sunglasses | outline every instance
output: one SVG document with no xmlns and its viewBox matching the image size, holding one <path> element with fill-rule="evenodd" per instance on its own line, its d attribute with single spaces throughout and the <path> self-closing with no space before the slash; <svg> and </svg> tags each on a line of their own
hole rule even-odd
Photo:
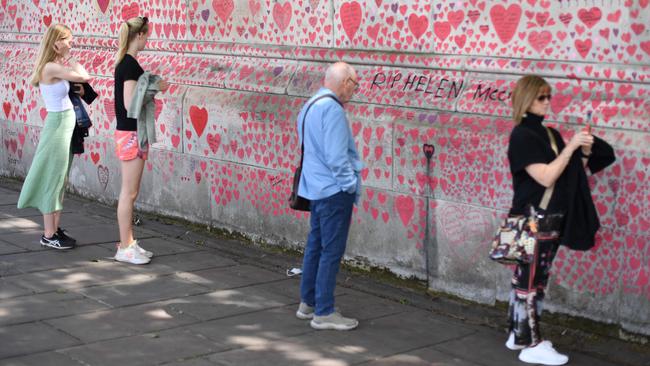
<svg viewBox="0 0 650 366">
<path fill-rule="evenodd" d="M 545 102 L 547 99 L 550 102 L 552 98 L 553 97 L 549 94 L 547 95 L 541 95 L 536 98 L 537 101 L 541 102 Z"/>
</svg>

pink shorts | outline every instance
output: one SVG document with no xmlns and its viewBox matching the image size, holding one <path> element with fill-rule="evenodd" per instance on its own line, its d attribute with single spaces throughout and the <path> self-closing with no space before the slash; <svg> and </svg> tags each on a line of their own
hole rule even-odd
<svg viewBox="0 0 650 366">
<path fill-rule="evenodd" d="M 148 154 L 148 145 L 145 150 L 141 150 L 139 147 L 137 131 L 126 131 L 116 130 L 114 136 L 116 144 L 116 154 L 119 160 L 123 161 L 127 161 L 139 158 L 143 160 L 147 160 Z"/>
</svg>

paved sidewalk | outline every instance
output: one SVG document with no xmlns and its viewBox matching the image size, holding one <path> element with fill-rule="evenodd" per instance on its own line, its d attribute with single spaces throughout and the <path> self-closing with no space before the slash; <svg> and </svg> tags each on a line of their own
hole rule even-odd
<svg viewBox="0 0 650 366">
<path fill-rule="evenodd" d="M 285 269 L 300 264 L 300 258 L 277 253 L 232 240 L 216 238 L 179 224 L 171 225 L 145 218 L 136 231 L 141 245 L 157 254 L 150 265 L 143 266 L 127 265 L 111 260 L 118 237 L 114 209 L 94 202 L 72 197 L 66 201 L 62 224 L 80 244 L 77 249 L 64 252 L 41 248 L 38 243 L 41 233 L 42 218 L 36 210 L 16 210 L 17 184 L 0 182 L 0 365 L 180 365 L 189 366 L 218 365 L 470 365 L 522 365 L 515 352 L 507 351 L 503 345 L 506 334 L 474 322 L 441 315 L 446 310 L 429 308 L 431 298 L 402 289 L 393 289 L 361 275 L 341 272 L 336 303 L 346 315 L 361 319 L 359 328 L 351 332 L 315 331 L 293 315 L 297 307 L 299 278 L 286 278 Z M 608 349 L 594 349 L 581 342 L 559 341 L 558 349 L 571 355 L 570 365 L 647 365 L 649 353 L 629 351 L 640 347 L 613 340 L 602 342 Z M 385 298 L 381 293 L 402 292 L 397 298 L 410 298 L 401 302 Z M 480 308 L 476 305 L 447 303 L 447 307 Z"/>
</svg>

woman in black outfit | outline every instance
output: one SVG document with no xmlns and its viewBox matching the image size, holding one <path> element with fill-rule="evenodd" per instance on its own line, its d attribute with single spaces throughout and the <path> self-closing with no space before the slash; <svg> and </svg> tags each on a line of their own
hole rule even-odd
<svg viewBox="0 0 650 366">
<path fill-rule="evenodd" d="M 534 206 L 540 214 L 558 216 L 566 214 L 571 201 L 569 195 L 571 182 L 567 170 L 574 153 L 581 155 L 583 165 L 578 168 L 583 170 L 591 153 L 594 138 L 588 129 L 576 133 L 566 146 L 558 130 L 545 127 L 542 123 L 550 105 L 551 95 L 551 87 L 543 78 L 531 75 L 522 78 L 518 81 L 512 95 L 513 113 L 515 125 L 511 133 L 508 149 L 508 157 L 512 174 L 514 194 L 510 215 L 526 215 L 529 205 Z M 551 365 L 561 365 L 568 362 L 568 357 L 557 352 L 549 341 L 542 339 L 539 326 L 545 289 L 547 285 L 551 266 L 559 245 L 564 228 L 562 218 L 554 229 L 554 234 L 548 240 L 539 240 L 536 258 L 529 264 L 518 264 L 513 275 L 508 315 L 510 332 L 506 347 L 512 350 L 521 350 L 519 360 L 529 363 Z"/>
</svg>

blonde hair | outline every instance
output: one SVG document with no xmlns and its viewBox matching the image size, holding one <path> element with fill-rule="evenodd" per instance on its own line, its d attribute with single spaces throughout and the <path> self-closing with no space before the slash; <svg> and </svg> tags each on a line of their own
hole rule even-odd
<svg viewBox="0 0 650 366">
<path fill-rule="evenodd" d="M 516 124 L 520 124 L 524 115 L 532 105 L 541 90 L 545 90 L 550 93 L 551 89 L 550 85 L 541 77 L 534 75 L 527 75 L 518 80 L 512 94 L 513 118 Z"/>
<path fill-rule="evenodd" d="M 133 17 L 124 22 L 120 26 L 118 36 L 119 44 L 115 62 L 116 67 L 126 54 L 130 44 L 139 33 L 148 33 L 149 29 L 148 20 L 146 17 Z"/>
<path fill-rule="evenodd" d="M 72 35 L 70 28 L 68 26 L 61 24 L 56 24 L 49 27 L 45 33 L 41 42 L 39 50 L 31 77 L 30 83 L 35 86 L 38 86 L 41 79 L 44 66 L 49 62 L 53 62 L 59 54 L 53 49 L 56 42 L 67 38 Z"/>
</svg>

